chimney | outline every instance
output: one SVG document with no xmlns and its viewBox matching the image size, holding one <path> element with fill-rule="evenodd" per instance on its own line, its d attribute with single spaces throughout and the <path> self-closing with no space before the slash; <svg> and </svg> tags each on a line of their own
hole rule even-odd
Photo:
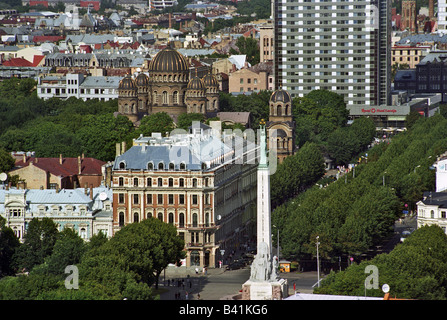
<svg viewBox="0 0 447 320">
<path fill-rule="evenodd" d="M 80 176 L 82 169 L 81 162 L 82 164 L 81 159 L 81 158 L 82 157 L 78 156 L 78 173 Z"/>
<path fill-rule="evenodd" d="M 121 155 L 120 152 L 120 143 L 116 143 L 116 155 L 117 157 Z"/>
<path fill-rule="evenodd" d="M 84 192 L 86 196 L 88 192 L 88 183 L 85 183 Z"/>
<path fill-rule="evenodd" d="M 126 152 L 126 143 L 124 140 L 122 143 L 121 152 L 124 153 Z"/>
<path fill-rule="evenodd" d="M 434 0 L 429 0 L 429 19 L 431 20 L 434 16 Z"/>
<path fill-rule="evenodd" d="M 172 27 L 172 13 L 169 13 L 168 17 L 169 21 L 169 29 L 173 28 Z"/>
<path fill-rule="evenodd" d="M 59 159 L 60 165 L 62 165 L 63 161 L 62 155 L 61 153 Z"/>
<path fill-rule="evenodd" d="M 23 162 L 26 163 L 26 154 L 23 154 Z"/>
<path fill-rule="evenodd" d="M 90 184 L 90 200 L 93 200 L 93 186 L 94 185 Z"/>
</svg>

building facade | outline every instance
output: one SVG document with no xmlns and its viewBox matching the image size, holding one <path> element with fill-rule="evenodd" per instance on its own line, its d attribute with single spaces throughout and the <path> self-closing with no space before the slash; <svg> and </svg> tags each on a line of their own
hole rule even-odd
<svg viewBox="0 0 447 320">
<path fill-rule="evenodd" d="M 23 240 L 29 223 L 32 219 L 51 218 L 56 224 L 60 232 L 65 228 L 70 228 L 76 231 L 82 239 L 88 241 L 93 235 L 103 232 L 107 237 L 112 237 L 112 192 L 110 188 L 102 187 L 92 188 L 65 190 L 48 190 L 16 189 L 10 188 L 0 189 L 0 216 L 6 219 L 6 225 L 12 229 L 21 242 Z"/>
<path fill-rule="evenodd" d="M 295 150 L 295 124 L 292 113 L 292 100 L 289 93 L 283 90 L 277 90 L 271 94 L 269 102 L 269 120 L 266 124 L 267 134 L 268 132 L 268 146 L 270 150 L 276 150 L 278 161 L 280 163 L 288 156 L 293 155 Z"/>
<path fill-rule="evenodd" d="M 45 100 L 52 98 L 69 99 L 67 98 L 74 97 L 86 101 L 92 99 L 97 99 L 101 101 L 107 101 L 119 98 L 118 97 L 118 89 L 119 83 L 123 77 L 115 76 L 106 77 L 98 76 L 85 76 L 82 74 L 47 74 L 38 77 L 37 92 L 38 97 Z"/>
<path fill-rule="evenodd" d="M 326 2 L 322 0 L 276 1 L 274 2 L 275 64 L 275 89 L 281 88 L 289 92 L 292 97 L 305 95 L 314 89 L 325 89 L 333 91 L 344 96 L 348 109 L 354 106 L 369 106 L 386 105 L 390 103 L 390 60 L 391 38 L 391 8 L 389 0 L 347 2 L 343 1 Z"/>
<path fill-rule="evenodd" d="M 118 89 L 118 112 L 127 116 L 132 122 L 136 122 L 144 116 L 159 112 L 166 112 L 174 118 L 183 113 L 200 113 L 217 112 L 219 109 L 219 101 L 218 96 L 219 88 L 219 84 L 215 76 L 210 72 L 201 78 L 196 74 L 191 75 L 189 63 L 187 59 L 176 50 L 169 46 L 158 52 L 149 64 L 148 70 L 148 74 L 141 72 L 134 78 L 128 75 L 120 81 Z"/>
<path fill-rule="evenodd" d="M 113 228 L 115 232 L 127 224 L 151 218 L 156 218 L 176 226 L 179 234 L 185 241 L 186 266 L 214 266 L 227 257 L 229 253 L 247 240 L 244 236 L 250 234 L 250 227 L 255 216 L 256 188 L 256 164 L 235 164 L 235 151 L 219 138 L 219 131 L 200 131 L 192 134 L 174 135 L 163 139 L 160 134 L 149 137 L 141 137 L 134 141 L 134 146 L 116 158 L 112 173 L 113 185 Z"/>
</svg>

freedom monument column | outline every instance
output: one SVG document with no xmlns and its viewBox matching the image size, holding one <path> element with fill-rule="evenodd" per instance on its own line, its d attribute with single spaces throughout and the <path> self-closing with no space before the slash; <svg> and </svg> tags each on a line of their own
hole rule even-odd
<svg viewBox="0 0 447 320">
<path fill-rule="evenodd" d="M 279 300 L 288 296 L 288 289 L 287 280 L 279 278 L 278 269 L 279 264 L 278 257 L 272 256 L 271 225 L 270 186 L 270 172 L 267 154 L 266 133 L 264 120 L 262 120 L 260 127 L 260 158 L 257 173 L 257 253 L 252 263 L 251 268 L 250 279 L 242 285 L 242 300 Z"/>
</svg>

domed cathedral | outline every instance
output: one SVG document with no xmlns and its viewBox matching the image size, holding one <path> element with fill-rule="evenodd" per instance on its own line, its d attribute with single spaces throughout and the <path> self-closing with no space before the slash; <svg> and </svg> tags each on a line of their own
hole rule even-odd
<svg viewBox="0 0 447 320">
<path fill-rule="evenodd" d="M 118 100 L 118 112 L 121 114 L 126 116 L 134 123 L 139 120 L 138 111 L 138 102 L 137 87 L 135 82 L 130 75 L 126 75 L 119 83 L 118 92 L 119 97 Z"/>
<path fill-rule="evenodd" d="M 119 109 L 119 113 L 127 116 L 134 124 L 140 120 L 144 115 L 148 115 L 159 112 L 166 112 L 176 121 L 179 114 L 186 113 L 199 113 L 216 112 L 219 108 L 219 88 L 218 81 L 210 72 L 201 79 L 197 75 L 192 78 L 188 60 L 180 53 L 168 45 L 165 49 L 159 51 L 149 63 L 148 68 L 148 74 L 141 72 L 134 78 L 127 76 L 120 82 L 118 90 L 119 94 L 118 101 Z"/>
<path fill-rule="evenodd" d="M 280 163 L 285 159 L 283 158 L 294 154 L 295 146 L 295 122 L 293 121 L 292 110 L 292 100 L 289 93 L 284 90 L 280 89 L 273 92 L 269 101 L 269 120 L 266 124 L 266 126 L 268 137 L 268 147 L 270 148 L 276 146 L 277 156 Z"/>
</svg>

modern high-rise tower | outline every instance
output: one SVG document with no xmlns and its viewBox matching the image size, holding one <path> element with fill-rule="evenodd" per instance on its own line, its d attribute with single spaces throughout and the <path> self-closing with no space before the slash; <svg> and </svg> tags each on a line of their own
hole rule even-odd
<svg viewBox="0 0 447 320">
<path fill-rule="evenodd" d="M 275 69 L 275 89 L 282 89 L 288 91 L 292 97 L 303 96 L 315 89 L 328 89 L 344 96 L 348 109 L 353 109 L 390 104 L 390 80 L 391 12 L 390 0 L 363 0 L 357 1 L 329 0 L 273 0 L 274 5 L 275 55 L 274 59 Z"/>
</svg>

